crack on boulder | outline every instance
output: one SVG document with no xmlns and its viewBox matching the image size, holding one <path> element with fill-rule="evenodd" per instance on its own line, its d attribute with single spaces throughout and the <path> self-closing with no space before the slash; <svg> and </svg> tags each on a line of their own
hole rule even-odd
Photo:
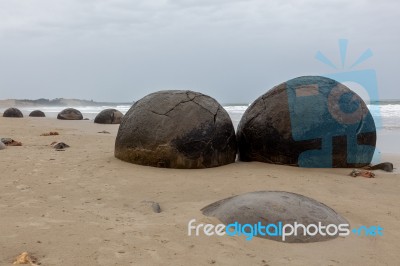
<svg viewBox="0 0 400 266">
<path fill-rule="evenodd" d="M 185 101 L 181 101 L 178 103 L 165 113 L 163 114 L 166 115 L 172 111 L 177 107 L 180 105 L 191 101 L 192 100 L 189 100 Z"/>
<path fill-rule="evenodd" d="M 220 112 L 220 107 L 218 107 L 217 110 L 213 116 L 214 126 L 216 123 L 216 121 L 219 110 Z"/>
<path fill-rule="evenodd" d="M 157 115 L 169 117 L 167 114 L 164 114 L 156 112 L 153 110 L 149 110 L 150 112 L 156 114 Z"/>
<path fill-rule="evenodd" d="M 204 96 L 202 95 L 198 95 L 194 97 L 192 101 L 194 103 L 199 106 L 203 109 L 210 113 L 214 118 L 217 114 L 219 109 L 219 107 L 217 108 L 217 112 L 215 113 L 214 113 L 207 108 L 202 105 L 199 103 L 195 101 L 195 97 L 196 98 L 199 96 Z"/>
</svg>

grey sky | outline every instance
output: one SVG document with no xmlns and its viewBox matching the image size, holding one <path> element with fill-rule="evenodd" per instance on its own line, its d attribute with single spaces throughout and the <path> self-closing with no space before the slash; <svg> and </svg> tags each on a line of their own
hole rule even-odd
<svg viewBox="0 0 400 266">
<path fill-rule="evenodd" d="M 234 102 L 250 102 L 273 86 L 292 78 L 303 75 L 317 75 L 336 71 L 314 59 L 316 52 L 321 51 L 336 64 L 341 65 L 337 40 L 344 37 L 349 40 L 347 63 L 351 64 L 369 47 L 375 55 L 353 70 L 372 68 L 377 71 L 380 98 L 400 98 L 396 85 L 400 63 L 399 47 L 400 41 L 400 1 L 337 1 L 305 0 L 301 1 L 261 0 L 98 0 L 0 0 L 0 98 L 81 98 L 102 101 L 127 101 L 136 100 L 151 92 L 163 89 L 190 89 L 208 94 L 223 103 Z"/>
</svg>

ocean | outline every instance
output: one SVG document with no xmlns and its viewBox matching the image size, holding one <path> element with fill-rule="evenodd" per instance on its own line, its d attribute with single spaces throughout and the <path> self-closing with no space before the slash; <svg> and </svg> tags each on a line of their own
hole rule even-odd
<svg viewBox="0 0 400 266">
<path fill-rule="evenodd" d="M 373 116 L 378 128 L 388 130 L 393 130 L 400 129 L 400 100 L 396 101 L 384 101 L 377 103 L 372 103 L 367 105 Z M 119 110 L 125 114 L 131 106 L 129 105 L 112 105 L 108 106 L 70 106 L 81 111 L 84 117 L 93 120 L 99 112 L 107 108 L 114 108 Z M 243 104 L 241 105 L 228 105 L 223 106 L 230 116 L 236 128 L 243 114 L 249 106 Z M 57 106 L 55 107 L 39 107 L 20 107 L 19 109 L 27 116 L 31 111 L 39 109 L 45 112 L 48 117 L 57 117 L 57 114 L 66 107 Z M 0 113 L 5 110 L 0 108 Z"/>
<path fill-rule="evenodd" d="M 400 134 L 400 100 L 396 100 L 390 101 L 373 102 L 367 105 L 373 116 L 377 127 L 378 135 L 377 147 L 378 149 L 377 154 L 381 153 L 400 153 L 400 141 L 398 141 Z M 125 114 L 131 106 L 129 105 L 112 105 L 108 106 L 70 106 L 81 111 L 84 117 L 93 120 L 99 112 L 107 108 L 114 108 L 119 110 Z M 241 117 L 248 107 L 248 105 L 243 104 L 241 105 L 225 105 L 224 107 L 230 116 L 236 129 Z M 39 109 L 46 113 L 46 116 L 52 118 L 56 118 L 58 113 L 66 107 L 57 106 L 55 107 L 37 107 L 19 107 L 26 117 L 31 111 Z M 4 112 L 4 108 L 0 108 L 0 112 Z"/>
</svg>

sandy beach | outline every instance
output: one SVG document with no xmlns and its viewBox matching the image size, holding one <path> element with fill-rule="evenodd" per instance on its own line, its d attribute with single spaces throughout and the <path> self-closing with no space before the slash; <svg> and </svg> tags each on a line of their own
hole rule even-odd
<svg viewBox="0 0 400 266">
<path fill-rule="evenodd" d="M 239 162 L 222 167 L 200 170 L 184 170 L 164 169 L 134 165 L 114 158 L 114 142 L 119 125 L 99 125 L 89 121 L 61 121 L 50 118 L 45 119 L 35 118 L 11 119 L 0 117 L 0 136 L 10 137 L 23 143 L 23 147 L 10 147 L 0 152 L 1 185 L 0 190 L 0 265 L 11 265 L 16 256 L 25 251 L 35 256 L 42 265 L 287 265 L 396 265 L 400 259 L 400 192 L 400 174 L 375 171 L 376 178 L 370 179 L 359 177 L 353 178 L 348 175 L 351 169 L 306 169 L 261 163 L 249 163 Z M 315 199 L 331 207 L 346 218 L 352 226 L 363 225 L 381 225 L 384 229 L 384 235 L 379 237 L 354 236 L 342 237 L 330 241 L 307 244 L 291 244 L 256 238 L 247 242 L 244 237 L 188 236 L 187 229 L 188 222 L 193 218 L 199 223 L 220 223 L 217 219 L 204 216 L 199 209 L 213 202 L 236 194 L 262 190 L 295 192 Z M 62 141 L 72 146 L 64 151 L 56 151 L 48 145 L 54 141 Z M 394 162 L 395 168 L 400 162 L 400 156 L 383 154 L 383 160 Z M 148 201 L 159 202 L 162 213 L 154 213 Z M 59 131 L 59 136 L 39 136 L 48 131 Z M 105 130 L 111 134 L 97 133 Z"/>
</svg>

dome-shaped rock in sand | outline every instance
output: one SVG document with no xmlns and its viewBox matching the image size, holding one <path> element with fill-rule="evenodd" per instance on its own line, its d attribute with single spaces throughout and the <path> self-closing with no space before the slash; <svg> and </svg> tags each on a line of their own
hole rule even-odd
<svg viewBox="0 0 400 266">
<path fill-rule="evenodd" d="M 358 95 L 342 84 L 328 78 L 317 76 L 305 76 L 290 80 L 275 87 L 257 99 L 245 112 L 239 124 L 237 133 L 240 161 L 256 161 L 305 167 L 360 167 L 370 164 L 375 149 L 376 139 L 376 132 L 374 120 L 365 103 Z"/>
<path fill-rule="evenodd" d="M 29 115 L 29 117 L 46 117 L 45 113 L 39 110 L 36 110 L 32 111 Z"/>
<path fill-rule="evenodd" d="M 57 119 L 66 120 L 82 120 L 83 118 L 82 114 L 79 110 L 72 108 L 69 108 L 65 109 L 58 114 Z"/>
<path fill-rule="evenodd" d="M 341 233 L 346 233 L 337 227 L 341 224 L 349 224 L 344 218 L 329 207 L 311 198 L 299 194 L 281 191 L 260 191 L 258 192 L 251 192 L 220 200 L 205 207 L 201 210 L 204 215 L 218 218 L 225 225 L 237 223 L 241 225 L 248 224 L 252 225 L 260 223 L 263 227 L 273 223 L 277 227 L 269 226 L 268 233 L 263 228 L 261 234 L 257 232 L 257 237 L 265 238 L 277 241 L 292 243 L 303 243 L 324 241 L 335 238 Z M 274 228 L 279 228 L 279 222 L 282 222 L 282 227 L 288 224 L 292 225 L 296 222 L 305 226 L 305 228 L 299 227 L 296 235 L 287 235 L 284 240 Z M 315 226 L 319 226 L 319 222 L 323 226 L 333 225 L 323 231 L 312 236 L 315 231 Z M 290 228 L 285 228 L 285 232 L 289 232 Z M 304 231 L 312 233 L 304 235 Z M 248 229 L 244 232 L 251 233 Z M 328 229 L 329 233 L 325 233 Z M 346 228 L 350 229 L 348 225 Z"/>
<path fill-rule="evenodd" d="M 115 109 L 106 109 L 102 111 L 95 117 L 94 123 L 105 124 L 120 124 L 123 116 L 123 114 L 119 111 Z"/>
<path fill-rule="evenodd" d="M 19 109 L 15 108 L 8 108 L 8 109 L 4 111 L 3 116 L 3 117 L 18 118 L 22 118 L 23 116 L 22 112 Z"/>
<path fill-rule="evenodd" d="M 226 165 L 235 161 L 236 153 L 236 141 L 234 129 L 229 115 L 217 101 L 206 95 L 191 91 L 173 91 L 162 91 L 150 94 L 135 103 L 125 115 L 120 125 L 115 144 L 115 157 L 125 161 L 137 164 L 150 166 L 172 168 L 205 168 Z"/>
</svg>

